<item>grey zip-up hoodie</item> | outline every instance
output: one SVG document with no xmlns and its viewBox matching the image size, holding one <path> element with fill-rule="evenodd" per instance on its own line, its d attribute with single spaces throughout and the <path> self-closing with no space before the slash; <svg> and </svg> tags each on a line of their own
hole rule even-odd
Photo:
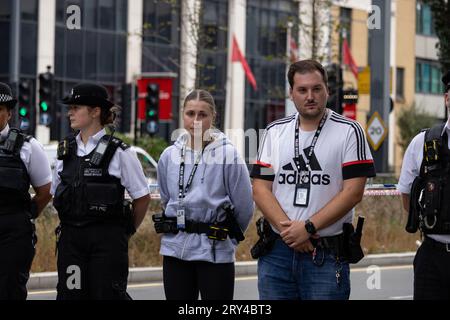
<svg viewBox="0 0 450 320">
<path fill-rule="evenodd" d="M 254 205 L 249 174 L 247 167 L 235 148 L 224 134 L 218 130 L 212 133 L 214 140 L 205 147 L 191 185 L 183 201 L 186 220 L 209 223 L 226 219 L 222 204 L 231 203 L 235 206 L 235 213 L 237 221 L 244 233 L 253 215 Z M 224 241 L 211 240 L 204 234 L 180 232 L 176 234 L 163 234 L 161 241 L 160 255 L 191 261 L 206 261 L 216 263 L 229 263 L 235 261 L 235 249 L 237 242 L 229 237 Z M 178 196 L 179 190 L 179 172 L 181 156 L 181 150 L 187 139 L 187 133 L 180 136 L 174 144 L 164 150 L 158 163 L 158 181 L 161 197 L 161 201 L 167 217 L 175 217 L 179 204 Z M 185 162 L 184 187 L 186 186 L 190 174 L 199 153 L 186 146 Z"/>
</svg>

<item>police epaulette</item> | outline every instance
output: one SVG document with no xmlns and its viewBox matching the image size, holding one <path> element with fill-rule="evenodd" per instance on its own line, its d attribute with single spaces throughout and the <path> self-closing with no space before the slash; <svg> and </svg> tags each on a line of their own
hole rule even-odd
<svg viewBox="0 0 450 320">
<path fill-rule="evenodd" d="M 30 142 L 33 137 L 34 136 L 28 135 L 24 135 L 24 141 L 26 142 Z"/>
<path fill-rule="evenodd" d="M 125 150 L 129 148 L 130 146 L 124 142 L 120 139 L 115 137 L 113 137 L 111 141 L 113 143 L 118 147 L 119 147 L 123 150 Z"/>
</svg>

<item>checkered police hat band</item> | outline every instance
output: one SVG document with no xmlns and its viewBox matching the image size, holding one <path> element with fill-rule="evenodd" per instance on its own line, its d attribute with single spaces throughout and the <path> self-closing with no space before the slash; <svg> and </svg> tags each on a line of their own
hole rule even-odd
<svg viewBox="0 0 450 320">
<path fill-rule="evenodd" d="M 13 98 L 9 95 L 4 94 L 0 94 L 0 103 L 3 102 L 8 102 L 13 101 Z"/>
</svg>

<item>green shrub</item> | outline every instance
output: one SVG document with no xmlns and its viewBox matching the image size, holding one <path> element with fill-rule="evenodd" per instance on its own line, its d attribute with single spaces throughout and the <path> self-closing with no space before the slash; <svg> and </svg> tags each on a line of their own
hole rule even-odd
<svg viewBox="0 0 450 320">
<path fill-rule="evenodd" d="M 144 136 L 144 137 L 138 137 L 136 146 L 138 146 L 142 148 L 146 151 L 157 161 L 159 160 L 160 156 L 163 151 L 169 144 L 162 138 L 158 137 L 154 137 Z M 117 132 L 114 135 L 123 140 L 126 144 L 134 145 L 133 139 L 121 133 Z"/>
<path fill-rule="evenodd" d="M 428 113 L 417 110 L 416 106 L 413 104 L 411 107 L 404 108 L 399 111 L 397 123 L 399 127 L 400 135 L 399 144 L 405 152 L 412 139 L 423 129 L 432 127 L 437 121 L 437 119 Z"/>
</svg>

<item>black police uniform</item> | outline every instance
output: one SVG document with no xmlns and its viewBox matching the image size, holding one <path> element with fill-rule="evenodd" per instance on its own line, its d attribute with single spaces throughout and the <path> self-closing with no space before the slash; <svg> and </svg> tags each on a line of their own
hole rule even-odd
<svg viewBox="0 0 450 320">
<path fill-rule="evenodd" d="M 77 145 L 75 136 L 71 136 L 60 143 L 58 150 L 58 159 L 63 161 L 63 169 L 59 174 L 61 182 L 56 189 L 53 203 L 58 212 L 61 223 L 60 227 L 57 231 L 57 242 L 58 258 L 57 263 L 58 273 L 57 300 L 86 299 L 94 299 L 121 300 L 130 299 L 126 291 L 128 272 L 128 249 L 129 227 L 132 223 L 130 206 L 124 200 L 124 188 L 117 177 L 109 175 L 108 170 L 110 162 L 118 148 L 126 149 L 129 147 L 119 139 L 104 135 L 99 142 L 108 142 L 103 158 L 99 164 L 92 164 L 95 149 L 89 154 L 83 157 L 77 156 Z M 79 94 L 84 97 L 99 90 L 81 85 L 86 91 L 78 92 L 76 86 L 72 93 L 72 98 Z"/>
<path fill-rule="evenodd" d="M 450 235 L 450 151 L 448 147 L 448 136 L 444 124 L 439 124 L 430 129 L 426 130 L 423 145 L 423 159 L 421 164 L 419 176 L 415 178 L 411 188 L 410 201 L 410 210 L 406 230 L 411 233 L 415 233 L 419 229 L 425 235 L 424 240 L 417 252 L 414 262 L 414 299 L 450 299 L 450 243 L 445 243 L 435 240 L 429 235 Z M 450 71 L 442 79 L 448 93 L 450 89 Z"/>
<path fill-rule="evenodd" d="M 0 300 L 25 300 L 27 296 L 26 284 L 29 278 L 29 273 L 34 256 L 36 239 L 34 225 L 31 220 L 32 216 L 32 204 L 29 192 L 30 184 L 30 178 L 24 163 L 20 157 L 20 151 L 25 141 L 32 139 L 15 129 L 9 131 L 7 138 L 0 142 Z M 2 83 L 0 89 L 0 104 L 15 103 L 11 96 L 10 88 L 6 93 Z"/>
</svg>

